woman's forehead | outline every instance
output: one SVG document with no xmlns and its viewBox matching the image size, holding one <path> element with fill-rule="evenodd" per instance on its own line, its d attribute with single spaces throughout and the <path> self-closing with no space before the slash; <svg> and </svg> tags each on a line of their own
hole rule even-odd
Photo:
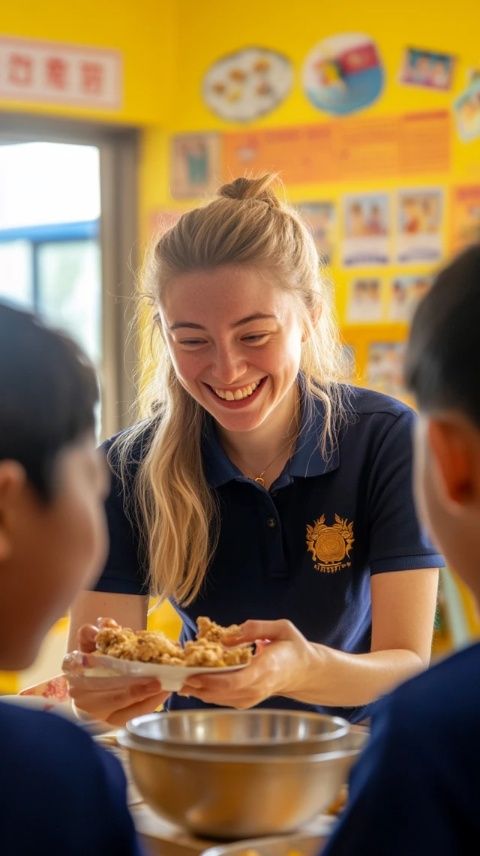
<svg viewBox="0 0 480 856">
<path fill-rule="evenodd" d="M 288 292 L 254 269 L 224 267 L 205 271 L 197 271 L 179 276 L 172 280 L 166 288 L 162 297 L 162 313 L 170 325 L 186 318 L 220 316 L 228 318 L 232 321 L 243 319 L 251 315 L 270 315 L 278 317 L 284 314 L 288 305 L 292 306 L 292 298 Z"/>
</svg>

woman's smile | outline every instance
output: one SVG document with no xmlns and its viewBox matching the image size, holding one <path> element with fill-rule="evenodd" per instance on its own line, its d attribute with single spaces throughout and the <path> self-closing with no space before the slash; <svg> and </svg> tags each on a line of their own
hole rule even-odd
<svg viewBox="0 0 480 856">
<path fill-rule="evenodd" d="M 258 398 L 267 378 L 263 377 L 260 381 L 256 381 L 238 387 L 225 389 L 206 384 L 207 388 L 212 392 L 216 399 L 220 399 L 220 404 L 231 409 L 238 409 L 249 405 L 254 402 Z"/>
</svg>

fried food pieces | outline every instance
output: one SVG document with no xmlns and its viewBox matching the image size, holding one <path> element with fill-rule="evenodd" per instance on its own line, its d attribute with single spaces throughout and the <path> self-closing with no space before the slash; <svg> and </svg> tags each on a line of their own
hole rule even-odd
<svg viewBox="0 0 480 856">
<path fill-rule="evenodd" d="M 184 647 L 177 642 L 171 640 L 162 633 L 145 630 L 135 631 L 126 627 L 107 626 L 100 629 L 97 635 L 96 644 L 97 652 L 122 659 L 167 665 L 194 667 L 209 667 L 213 668 L 248 664 L 253 656 L 250 646 L 225 646 L 222 640 L 234 635 L 239 630 L 237 625 L 223 627 L 203 616 L 198 618 L 198 631 L 196 640 L 187 641 Z"/>
</svg>

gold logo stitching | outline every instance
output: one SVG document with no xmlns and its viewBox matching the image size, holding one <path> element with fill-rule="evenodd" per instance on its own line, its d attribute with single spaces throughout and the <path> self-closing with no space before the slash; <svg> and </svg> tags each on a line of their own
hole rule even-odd
<svg viewBox="0 0 480 856">
<path fill-rule="evenodd" d="M 315 570 L 325 573 L 334 573 L 340 570 L 351 566 L 351 561 L 345 561 L 349 556 L 354 541 L 353 530 L 353 522 L 348 522 L 346 518 L 341 518 L 338 514 L 334 515 L 335 523 L 329 526 L 325 522 L 325 515 L 323 514 L 311 525 L 307 524 L 306 531 L 306 540 L 307 550 L 312 554 Z"/>
</svg>

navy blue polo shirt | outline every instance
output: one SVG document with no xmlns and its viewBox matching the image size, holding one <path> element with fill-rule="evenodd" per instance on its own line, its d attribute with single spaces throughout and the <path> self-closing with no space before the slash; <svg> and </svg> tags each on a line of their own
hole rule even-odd
<svg viewBox="0 0 480 856">
<path fill-rule="evenodd" d="M 220 539 L 203 587 L 193 603 L 184 608 L 172 601 L 182 620 L 182 642 L 195 636 L 197 616 L 206 615 L 221 624 L 240 623 L 249 618 L 267 620 L 288 617 L 309 640 L 352 653 L 369 652 L 371 635 L 370 574 L 435 567 L 444 563 L 419 527 L 412 497 L 412 435 L 413 411 L 399 401 L 369 390 L 353 388 L 351 392 L 351 413 L 347 425 L 340 432 L 338 444 L 325 461 L 318 448 L 323 416 L 323 405 L 315 399 L 313 419 L 304 415 L 295 453 L 269 491 L 244 476 L 227 457 L 219 442 L 213 421 L 209 416 L 202 449 L 206 478 L 218 497 L 221 520 Z M 106 505 L 111 541 L 109 558 L 96 590 L 137 594 L 146 594 L 146 565 L 140 554 L 138 534 L 125 513 L 122 487 L 115 475 Z M 354 721 L 365 717 L 365 709 L 319 708 L 292 700 L 275 698 L 263 703 L 272 706 L 300 707 L 338 713 Z M 201 706 L 199 700 L 171 697 L 171 707 Z"/>
</svg>

